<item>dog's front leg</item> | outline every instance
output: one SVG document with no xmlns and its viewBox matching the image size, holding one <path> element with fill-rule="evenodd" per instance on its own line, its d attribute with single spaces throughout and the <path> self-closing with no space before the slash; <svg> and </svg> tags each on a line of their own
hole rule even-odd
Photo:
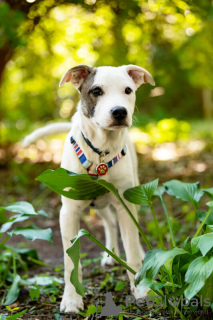
<svg viewBox="0 0 213 320">
<path fill-rule="evenodd" d="M 139 233 L 134 224 L 132 220 L 126 211 L 120 203 L 116 202 L 115 205 L 117 212 L 119 225 L 124 248 L 126 255 L 127 263 L 131 266 L 137 271 L 141 268 L 142 264 L 143 254 L 143 250 L 140 243 L 139 237 Z M 139 294 L 134 284 L 134 276 L 131 272 L 127 271 L 130 281 L 131 290 L 135 297 L 139 299 Z M 136 220 L 138 220 L 136 206 L 128 202 L 127 205 L 132 213 Z"/>
<path fill-rule="evenodd" d="M 60 213 L 60 224 L 62 239 L 64 254 L 64 268 L 65 266 L 64 275 L 65 285 L 63 297 L 60 308 L 61 312 L 75 312 L 75 313 L 79 312 L 79 309 L 83 309 L 83 301 L 81 296 L 77 294 L 75 288 L 70 282 L 70 278 L 71 272 L 73 268 L 73 264 L 71 260 L 65 251 L 71 246 L 70 239 L 77 235 L 79 230 L 79 221 L 80 215 L 87 205 L 85 201 L 79 201 L 73 200 L 63 197 L 62 198 L 62 207 Z M 80 262 L 79 265 L 79 277 L 82 278 L 82 272 Z"/>
</svg>

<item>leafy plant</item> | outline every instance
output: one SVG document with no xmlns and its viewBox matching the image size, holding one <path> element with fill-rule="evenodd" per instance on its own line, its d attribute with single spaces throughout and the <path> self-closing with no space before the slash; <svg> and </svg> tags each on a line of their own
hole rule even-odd
<svg viewBox="0 0 213 320">
<path fill-rule="evenodd" d="M 45 265 L 39 258 L 35 249 L 24 249 L 16 248 L 12 246 L 6 244 L 9 238 L 15 235 L 21 235 L 27 239 L 33 241 L 36 239 L 46 240 L 52 244 L 52 232 L 50 228 L 44 229 L 40 229 L 36 226 L 32 225 L 24 227 L 18 227 L 10 231 L 8 230 L 16 223 L 26 221 L 35 216 L 42 215 L 46 217 L 48 215 L 43 210 L 36 212 L 31 204 L 27 202 L 17 202 L 0 208 L 0 210 L 7 210 L 16 214 L 10 217 L 7 222 L 3 223 L 0 229 L 0 251 L 1 249 L 0 258 L 1 262 L 0 269 L 1 280 L 0 283 L 0 287 L 6 286 L 8 282 L 12 284 L 9 287 L 5 298 L 4 305 L 9 305 L 17 300 L 20 289 L 21 286 L 31 284 L 18 274 L 18 269 L 22 269 L 26 271 L 29 264 L 35 263 L 41 265 Z"/>
<path fill-rule="evenodd" d="M 209 300 L 213 300 L 213 289 L 209 282 L 213 277 L 213 225 L 207 223 L 212 220 L 213 208 L 213 201 L 207 202 L 208 210 L 204 213 L 198 210 L 199 203 L 204 194 L 213 199 L 212 189 L 201 189 L 199 183 L 186 183 L 176 180 L 168 181 L 162 186 L 158 188 L 158 179 L 154 181 L 126 190 L 123 195 L 125 199 L 133 203 L 145 206 L 149 206 L 152 213 L 159 239 L 161 249 L 152 249 L 152 248 L 146 236 L 141 229 L 137 221 L 133 220 L 143 238 L 150 250 L 146 253 L 142 268 L 136 273 L 128 264 L 102 245 L 100 242 L 87 231 L 83 229 L 79 231 L 78 235 L 71 239 L 71 246 L 67 251 L 74 264 L 70 279 L 79 294 L 85 297 L 85 287 L 78 281 L 78 268 L 80 256 L 80 238 L 84 235 L 88 237 L 128 270 L 135 275 L 135 283 L 141 295 L 148 288 L 155 292 L 169 308 L 171 316 L 177 315 L 182 319 L 186 319 L 181 301 L 183 295 L 188 300 L 194 299 L 202 294 L 203 298 L 206 303 L 205 308 L 210 306 Z M 61 194 L 64 194 L 64 188 L 71 187 L 66 196 L 76 199 L 92 199 L 94 196 L 94 188 L 98 195 L 111 191 L 120 202 L 126 210 L 127 214 L 132 215 L 116 188 L 112 184 L 100 179 L 100 180 L 93 179 L 87 175 L 80 175 L 61 169 L 54 171 L 49 170 L 40 175 L 37 179 Z M 201 222 L 193 237 L 188 237 L 184 243 L 177 247 L 175 237 L 170 220 L 171 219 L 162 196 L 165 192 L 169 195 L 188 202 L 196 209 L 198 218 Z M 171 243 L 171 249 L 167 250 L 164 245 L 163 239 L 153 205 L 154 200 L 158 197 L 160 199 L 163 208 L 170 233 Z M 176 296 L 178 300 L 177 304 L 172 301 Z M 194 310 L 199 307 L 199 303 L 193 306 Z"/>
</svg>

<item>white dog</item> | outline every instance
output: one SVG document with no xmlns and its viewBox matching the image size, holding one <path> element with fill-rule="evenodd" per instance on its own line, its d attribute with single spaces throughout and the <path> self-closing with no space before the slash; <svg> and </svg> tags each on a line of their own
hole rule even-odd
<svg viewBox="0 0 213 320">
<path fill-rule="evenodd" d="M 125 190 L 139 184 L 137 173 L 137 160 L 135 150 L 128 136 L 127 128 L 131 126 L 135 103 L 135 92 L 140 85 L 147 82 L 154 86 L 154 80 L 148 71 L 135 65 L 130 65 L 118 67 L 101 67 L 95 68 L 85 65 L 79 65 L 67 71 L 60 83 L 60 87 L 66 82 L 70 82 L 79 90 L 81 97 L 77 111 L 73 117 L 71 124 L 57 123 L 37 130 L 24 139 L 24 144 L 26 145 L 45 135 L 49 135 L 70 130 L 65 143 L 61 166 L 66 169 L 79 174 L 87 173 L 113 183 L 122 197 Z M 65 252 L 70 245 L 70 239 L 78 234 L 79 228 L 79 220 L 81 212 L 88 206 L 93 205 L 99 215 L 103 220 L 106 237 L 106 247 L 112 251 L 113 247 L 115 251 L 119 255 L 116 218 L 110 208 L 111 204 L 116 210 L 127 261 L 137 272 L 141 266 L 143 255 L 139 240 L 139 234 L 133 222 L 125 210 L 112 194 L 108 193 L 92 201 L 77 201 L 62 196 L 62 207 L 60 213 L 60 223 L 64 252 L 65 274 L 65 286 L 63 298 L 61 304 L 61 311 L 68 312 L 77 312 L 83 308 L 82 297 L 76 293 L 75 289 L 70 282 L 70 275 L 74 264 Z M 134 285 L 134 275 L 128 272 L 132 292 L 138 299 L 138 292 Z M 104 255 L 101 265 L 111 265 L 115 262 L 111 257 Z M 137 220 L 136 206 L 130 203 L 126 204 Z M 82 275 L 81 266 L 78 273 Z"/>
</svg>

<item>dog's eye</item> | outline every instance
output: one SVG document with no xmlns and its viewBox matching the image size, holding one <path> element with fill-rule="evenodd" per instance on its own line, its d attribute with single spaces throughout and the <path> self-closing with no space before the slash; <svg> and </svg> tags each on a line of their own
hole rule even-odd
<svg viewBox="0 0 213 320">
<path fill-rule="evenodd" d="M 129 95 L 132 91 L 133 90 L 129 87 L 128 86 L 125 90 L 125 93 Z"/>
<path fill-rule="evenodd" d="M 96 97 L 102 95 L 103 93 L 102 89 L 99 87 L 97 87 L 92 90 L 92 94 Z"/>
</svg>

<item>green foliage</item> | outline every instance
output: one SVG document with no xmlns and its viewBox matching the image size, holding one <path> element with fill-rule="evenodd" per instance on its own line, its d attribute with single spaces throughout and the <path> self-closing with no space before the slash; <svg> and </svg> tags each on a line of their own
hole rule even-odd
<svg viewBox="0 0 213 320">
<path fill-rule="evenodd" d="M 157 179 L 153 181 L 136 187 L 129 189 L 124 192 L 124 196 L 127 201 L 128 199 L 128 201 L 136 204 L 148 206 L 153 196 L 157 189 L 158 183 L 158 179 Z"/>
<path fill-rule="evenodd" d="M 198 213 L 198 205 L 201 199 L 204 195 L 212 198 L 211 189 L 210 192 L 204 192 L 199 183 L 185 183 L 175 180 L 164 183 L 164 187 L 158 187 L 158 179 L 148 183 L 129 189 L 124 192 L 124 197 L 131 202 L 136 204 L 149 205 L 153 214 L 157 233 L 160 233 L 159 239 L 162 249 L 152 249 L 147 252 L 144 259 L 142 268 L 136 273 L 131 267 L 118 257 L 111 251 L 106 248 L 94 237 L 87 231 L 83 229 L 79 231 L 78 235 L 71 240 L 71 246 L 67 251 L 74 264 L 70 280 L 75 287 L 77 292 L 83 296 L 85 295 L 85 289 L 78 279 L 78 268 L 80 257 L 80 240 L 81 236 L 85 235 L 98 245 L 110 255 L 118 262 L 135 275 L 135 283 L 141 295 L 148 287 L 166 302 L 168 299 L 171 308 L 174 308 L 174 316 L 178 314 L 184 320 L 179 298 L 177 305 L 173 305 L 170 300 L 176 297 L 180 297 L 183 293 L 188 300 L 202 293 L 208 292 L 208 298 L 212 300 L 213 296 L 212 288 L 209 287 L 208 281 L 213 275 L 213 236 L 212 225 L 207 224 L 212 214 L 213 206 L 213 201 L 207 202 L 209 208 L 204 217 L 199 213 L 201 222 L 193 238 L 188 237 L 184 243 L 177 247 L 169 215 L 162 197 L 165 190 L 171 195 L 183 201 L 187 201 L 195 207 Z M 172 247 L 170 250 L 164 249 L 163 236 L 159 227 L 153 206 L 153 201 L 156 197 L 160 198 L 166 217 L 172 241 Z M 114 194 L 117 197 L 121 199 L 115 187 L 107 182 L 102 180 L 93 180 L 89 183 L 96 185 L 99 183 Z M 123 283 L 118 283 L 115 290 L 119 290 L 123 288 Z M 84 180 L 84 176 L 79 174 L 79 180 Z M 74 183 L 70 180 L 71 189 L 76 182 L 76 179 Z M 55 181 L 56 186 L 61 180 L 58 175 L 58 181 Z M 44 181 L 48 185 L 48 178 Z M 108 281 L 109 274 L 104 281 Z M 83 192 L 79 188 L 79 193 Z M 165 292 L 166 292 L 166 301 L 165 301 Z M 42 180 L 40 175 L 39 180 Z"/>
<path fill-rule="evenodd" d="M 2 262 L 0 266 L 0 287 L 6 286 L 6 280 L 12 283 L 8 288 L 7 294 L 5 298 L 4 305 L 9 305 L 16 301 L 19 294 L 20 288 L 23 284 L 30 285 L 30 283 L 19 275 L 16 271 L 20 268 L 27 271 L 27 266 L 33 263 L 44 265 L 40 260 L 35 249 L 16 248 L 5 244 L 10 237 L 14 235 L 21 235 L 27 239 L 32 241 L 36 239 L 40 239 L 48 241 L 52 244 L 52 232 L 50 228 L 46 229 L 40 229 L 34 225 L 26 227 L 18 227 L 10 231 L 8 231 L 14 223 L 21 222 L 25 221 L 35 216 L 39 215 L 48 216 L 44 211 L 36 212 L 31 204 L 24 202 L 17 202 L 0 208 L 1 210 L 5 210 L 4 209 L 17 214 L 10 217 L 6 223 L 2 224 L 0 231 L 0 259 Z M 31 297 L 36 297 L 38 294 L 36 290 L 31 292 Z M 13 315 L 11 319 L 16 319 L 15 316 L 17 315 Z M 18 317 L 25 312 L 19 313 Z M 5 238 L 5 232 L 7 232 L 7 236 Z"/>
<path fill-rule="evenodd" d="M 197 207 L 197 205 L 201 198 L 203 194 L 204 193 L 200 190 L 199 189 L 199 182 L 197 183 L 185 183 L 177 180 L 174 180 L 164 183 L 167 193 L 178 198 L 179 198 L 184 201 L 188 201 L 192 203 L 193 204 L 196 209 Z"/>
</svg>

